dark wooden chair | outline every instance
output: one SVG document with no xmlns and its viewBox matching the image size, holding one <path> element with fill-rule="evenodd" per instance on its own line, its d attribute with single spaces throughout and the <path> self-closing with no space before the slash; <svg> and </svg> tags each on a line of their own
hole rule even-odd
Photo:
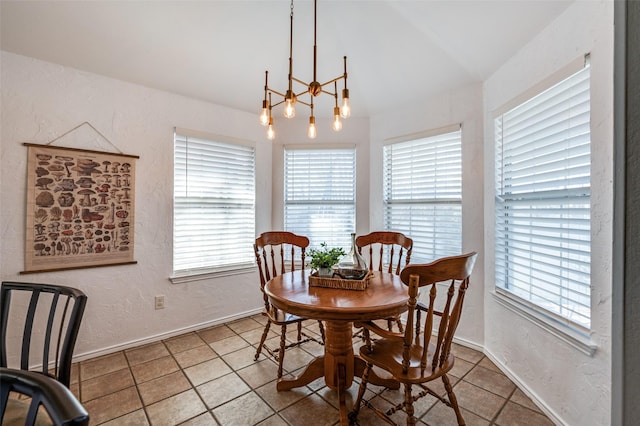
<svg viewBox="0 0 640 426">
<path fill-rule="evenodd" d="M 19 369 L 30 370 L 32 365 L 39 366 L 39 372 L 55 379 L 69 388 L 73 352 L 87 300 L 87 296 L 81 291 L 74 288 L 56 285 L 12 282 L 2 282 L 0 293 L 0 305 L 2 309 L 0 320 L 0 367 L 14 367 L 7 364 L 9 359 L 19 359 Z M 8 354 L 8 331 L 10 324 L 12 330 L 22 329 L 20 345 L 14 345 L 11 351 L 11 358 Z"/>
<path fill-rule="evenodd" d="M 362 405 L 372 409 L 379 417 L 391 424 L 396 424 L 388 417 L 400 409 L 407 413 L 407 425 L 415 425 L 417 420 L 414 416 L 413 402 L 424 396 L 431 395 L 455 410 L 458 425 L 465 425 L 453 388 L 447 374 L 453 368 L 455 359 L 451 351 L 451 345 L 461 316 L 464 298 L 477 254 L 473 252 L 464 255 L 442 258 L 428 264 L 416 264 L 405 267 L 400 274 L 402 280 L 408 287 L 409 299 L 408 303 L 407 322 L 404 333 L 394 333 L 384 329 L 371 322 L 363 323 L 365 343 L 359 350 L 360 356 L 366 363 L 356 401 L 349 417 L 352 424 L 357 422 L 357 416 Z M 363 398 L 368 382 L 369 373 L 374 366 L 388 372 L 395 379 L 404 385 L 405 395 L 404 401 L 384 411 L 375 407 Z M 428 383 L 441 378 L 448 396 L 442 396 L 428 387 Z M 418 291 L 419 287 L 429 287 L 428 305 L 417 302 Z M 447 286 L 438 298 L 438 283 L 443 283 Z M 375 340 L 369 338 L 372 331 L 380 337 Z M 419 388 L 420 392 L 414 395 L 412 391 L 414 386 Z"/>
<path fill-rule="evenodd" d="M 268 319 L 255 355 L 257 361 L 263 348 L 278 361 L 278 378 L 282 377 L 283 371 L 283 361 L 286 349 L 311 341 L 324 344 L 324 328 L 322 322 L 318 321 L 321 337 L 321 341 L 314 337 L 302 332 L 302 324 L 306 319 L 283 311 L 272 306 L 263 288 L 269 280 L 286 272 L 298 269 L 305 269 L 306 248 L 310 245 L 307 237 L 294 234 L 290 232 L 264 232 L 256 239 L 254 247 L 260 278 L 260 284 L 263 295 L 265 308 L 263 313 Z M 281 326 L 280 343 L 279 348 L 271 349 L 265 343 L 271 324 Z M 297 324 L 297 333 L 296 340 L 287 344 L 286 337 L 287 325 Z"/>
<path fill-rule="evenodd" d="M 82 426 L 89 425 L 89 415 L 86 410 L 78 401 L 71 391 L 61 383 L 51 377 L 43 375 L 37 372 L 15 369 L 2 368 L 0 370 L 0 423 L 4 425 L 18 424 L 27 426 L 49 424 L 60 426 Z M 19 399 L 9 394 L 23 395 L 29 397 L 28 399 Z"/>
<path fill-rule="evenodd" d="M 356 246 L 360 254 L 364 257 L 368 264 L 370 270 L 374 270 L 374 264 L 377 260 L 377 270 L 392 273 L 399 274 L 403 267 L 410 263 L 411 256 L 413 245 L 413 240 L 401 233 L 388 231 L 376 231 L 356 238 Z M 392 325 L 395 321 L 401 333 L 403 329 L 402 323 L 399 316 L 392 318 L 388 318 L 387 323 L 388 329 L 392 331 Z M 359 331 L 355 334 L 359 335 L 361 331 Z M 363 255 L 363 248 L 365 252 Z"/>
</svg>

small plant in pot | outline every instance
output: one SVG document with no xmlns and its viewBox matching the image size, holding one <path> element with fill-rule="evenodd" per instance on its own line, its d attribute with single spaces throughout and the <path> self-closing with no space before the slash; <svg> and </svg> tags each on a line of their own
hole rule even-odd
<svg viewBox="0 0 640 426">
<path fill-rule="evenodd" d="M 332 267 L 338 263 L 341 257 L 345 255 L 344 251 L 341 247 L 328 249 L 326 242 L 320 244 L 320 249 L 309 249 L 309 257 L 311 258 L 310 265 L 317 270 L 319 276 L 326 277 L 332 277 L 333 275 Z"/>
</svg>

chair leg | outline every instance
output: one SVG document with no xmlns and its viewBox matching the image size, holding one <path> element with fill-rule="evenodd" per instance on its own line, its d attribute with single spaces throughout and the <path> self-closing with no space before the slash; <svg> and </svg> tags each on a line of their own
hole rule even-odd
<svg viewBox="0 0 640 426">
<path fill-rule="evenodd" d="M 416 419 L 414 415 L 414 411 L 412 393 L 412 385 L 408 383 L 405 383 L 405 397 L 404 406 L 407 416 L 407 426 L 416 426 Z"/>
<path fill-rule="evenodd" d="M 464 426 L 466 425 L 461 413 L 455 394 L 453 391 L 450 381 L 447 375 L 445 373 L 442 377 L 443 382 L 448 395 L 449 401 L 451 404 L 451 406 L 455 412 L 457 420 L 459 426 Z"/>
<path fill-rule="evenodd" d="M 283 361 L 285 353 L 286 337 L 286 324 L 283 324 L 282 327 L 281 331 L 281 335 L 280 346 L 278 356 L 278 370 L 277 375 L 278 379 L 282 377 L 283 373 Z"/>
<path fill-rule="evenodd" d="M 357 398 L 353 405 L 352 411 L 348 415 L 350 425 L 354 425 L 357 424 L 357 419 L 362 401 L 364 393 L 365 393 L 368 381 L 369 373 L 371 366 L 370 364 L 366 364 L 364 369 L 359 388 Z"/>
<path fill-rule="evenodd" d="M 257 360 L 259 357 L 270 328 L 271 322 L 272 321 L 268 320 L 266 325 L 265 326 L 262 336 L 255 355 L 254 360 Z"/>
<path fill-rule="evenodd" d="M 402 333 L 404 332 L 404 328 L 403 327 L 402 322 L 399 316 L 395 319 L 399 332 Z"/>
<path fill-rule="evenodd" d="M 298 322 L 297 325 L 297 342 L 300 342 L 302 339 L 302 322 Z"/>
<path fill-rule="evenodd" d="M 318 320 L 319 330 L 320 330 L 321 338 L 323 345 L 325 342 L 325 331 L 324 326 L 322 322 L 323 321 Z"/>
</svg>

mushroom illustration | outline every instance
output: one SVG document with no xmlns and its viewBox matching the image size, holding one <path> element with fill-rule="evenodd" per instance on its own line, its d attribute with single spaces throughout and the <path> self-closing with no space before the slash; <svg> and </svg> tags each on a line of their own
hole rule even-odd
<svg viewBox="0 0 640 426">
<path fill-rule="evenodd" d="M 121 176 L 117 174 L 114 174 L 113 177 L 115 181 L 114 182 L 115 187 L 121 187 Z"/>
<path fill-rule="evenodd" d="M 49 171 L 46 169 L 42 167 L 37 167 L 39 168 L 36 168 L 35 172 L 38 177 L 41 177 L 49 174 Z"/>
<path fill-rule="evenodd" d="M 90 177 L 83 177 L 79 179 L 74 183 L 83 188 L 91 188 L 93 184 L 97 183 Z"/>
<path fill-rule="evenodd" d="M 100 199 L 100 204 L 107 204 L 107 201 L 108 193 L 99 193 L 98 196 Z"/>
<path fill-rule="evenodd" d="M 65 161 L 64 164 L 67 174 L 67 177 L 71 177 L 71 170 L 70 172 L 69 167 L 74 165 L 75 163 L 71 161 Z"/>
<path fill-rule="evenodd" d="M 36 186 L 38 189 L 45 190 L 49 190 L 48 185 L 52 183 L 53 183 L 53 179 L 45 177 L 41 177 L 36 180 Z"/>
<path fill-rule="evenodd" d="M 56 182 L 59 182 L 64 175 L 65 173 L 61 171 L 55 171 L 50 173 L 54 176 Z"/>
<path fill-rule="evenodd" d="M 59 172 L 64 171 L 64 167 L 62 165 L 58 164 L 53 164 L 48 167 L 48 170 L 52 172 Z"/>
<path fill-rule="evenodd" d="M 105 180 L 106 183 L 111 183 L 111 176 L 112 178 L 111 174 L 103 174 L 102 176 Z"/>
<path fill-rule="evenodd" d="M 130 186 L 130 179 L 131 175 L 126 173 L 122 175 L 123 181 L 124 186 Z"/>
<path fill-rule="evenodd" d="M 107 173 L 108 172 L 108 168 L 111 163 L 111 162 L 106 160 L 101 163 L 105 166 L 104 169 L 104 173 Z"/>
<path fill-rule="evenodd" d="M 121 171 L 124 173 L 129 173 L 131 165 L 129 164 L 131 163 L 123 163 L 121 166 Z"/>
<path fill-rule="evenodd" d="M 51 193 L 47 191 L 42 191 L 36 198 L 36 205 L 42 207 L 51 207 L 54 203 L 54 199 L 52 194 Z"/>
<path fill-rule="evenodd" d="M 58 204 L 62 207 L 71 207 L 75 201 L 75 198 L 71 192 L 62 192 L 58 197 Z"/>
<path fill-rule="evenodd" d="M 42 223 L 46 221 L 48 217 L 47 211 L 44 209 L 39 209 L 35 212 L 34 217 L 35 221 L 38 223 Z"/>
<path fill-rule="evenodd" d="M 38 256 L 42 256 L 44 255 L 43 250 L 45 249 L 46 245 L 42 243 L 38 243 L 34 244 L 34 250 L 38 252 L 37 254 Z"/>
<path fill-rule="evenodd" d="M 50 209 L 51 219 L 56 221 L 60 220 L 62 214 L 62 210 L 59 207 L 55 206 Z"/>
<path fill-rule="evenodd" d="M 36 154 L 36 156 L 39 160 L 46 161 L 50 160 L 52 157 L 52 156 L 48 154 L 44 154 L 40 153 L 41 154 Z"/>
<path fill-rule="evenodd" d="M 71 222 L 73 217 L 73 213 L 71 209 L 65 209 L 62 214 L 65 222 Z"/>
<path fill-rule="evenodd" d="M 111 169 L 112 173 L 117 173 L 119 172 L 119 168 L 120 164 L 119 162 L 113 162 L 111 165 Z"/>
<path fill-rule="evenodd" d="M 46 229 L 45 225 L 38 223 L 39 224 L 35 224 L 34 227 L 38 236 L 43 234 L 44 230 Z"/>
<path fill-rule="evenodd" d="M 90 196 L 96 192 L 90 189 L 83 189 L 79 191 L 78 190 L 78 195 L 82 195 L 84 198 L 80 200 L 80 204 L 83 206 L 91 206 L 91 200 Z"/>
<path fill-rule="evenodd" d="M 71 246 L 72 238 L 68 236 L 66 236 L 61 238 L 61 242 L 64 243 L 65 250 L 65 254 L 67 254 L 67 255 L 71 253 Z"/>
<path fill-rule="evenodd" d="M 100 164 L 90 159 L 78 159 L 77 165 L 71 169 L 77 172 L 82 176 L 90 176 L 95 173 L 96 174 L 101 174 L 102 172 L 98 169 L 95 168 L 100 165 Z"/>
<path fill-rule="evenodd" d="M 124 192 L 124 199 L 128 199 L 130 198 L 129 194 L 130 188 L 122 188 L 122 189 Z"/>
<path fill-rule="evenodd" d="M 126 210 L 129 210 L 129 206 L 131 202 L 130 200 L 124 199 L 126 200 L 122 200 L 121 202 L 125 207 Z"/>
<path fill-rule="evenodd" d="M 54 221 L 49 224 L 50 233 L 51 232 L 59 232 L 59 228 L 60 224 L 58 221 Z"/>
</svg>

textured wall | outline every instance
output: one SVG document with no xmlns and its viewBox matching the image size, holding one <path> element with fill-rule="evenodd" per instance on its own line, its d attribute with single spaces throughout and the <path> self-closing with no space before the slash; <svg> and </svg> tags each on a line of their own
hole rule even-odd
<svg viewBox="0 0 640 426">
<path fill-rule="evenodd" d="M 493 157 L 492 112 L 584 54 L 591 52 L 592 227 L 592 254 L 591 273 L 592 305 L 591 314 L 592 324 L 590 338 L 598 347 L 594 355 L 589 356 L 521 316 L 498 304 L 492 292 L 492 285 L 487 284 L 485 300 L 485 350 L 515 380 L 524 386 L 527 393 L 543 403 L 547 413 L 559 422 L 569 425 L 605 425 L 611 423 L 611 334 L 613 178 L 613 2 L 607 1 L 574 2 L 566 11 L 525 46 L 485 82 L 485 142 L 486 268 L 485 281 L 490 284 L 493 280 L 494 269 L 493 238 Z"/>
<path fill-rule="evenodd" d="M 2 51 L 1 64 L 2 98 L 0 228 L 0 277 L 4 280 L 59 283 L 77 287 L 88 293 L 89 299 L 76 350 L 77 355 L 93 354 L 199 325 L 220 321 L 261 308 L 262 299 L 257 287 L 257 272 L 173 285 L 168 279 L 172 270 L 172 206 L 173 126 L 182 127 L 257 142 L 257 176 L 271 176 L 271 147 L 254 115 L 24 57 Z M 136 183 L 135 265 L 118 266 L 24 275 L 18 275 L 23 268 L 25 199 L 27 150 L 21 142 L 45 144 L 87 120 L 107 137 L 115 148 L 85 127 L 60 141 L 56 145 L 125 153 L 138 155 Z M 257 180 L 257 230 L 270 229 L 271 179 Z M 154 295 L 166 295 L 166 309 L 154 311 Z"/>
</svg>

